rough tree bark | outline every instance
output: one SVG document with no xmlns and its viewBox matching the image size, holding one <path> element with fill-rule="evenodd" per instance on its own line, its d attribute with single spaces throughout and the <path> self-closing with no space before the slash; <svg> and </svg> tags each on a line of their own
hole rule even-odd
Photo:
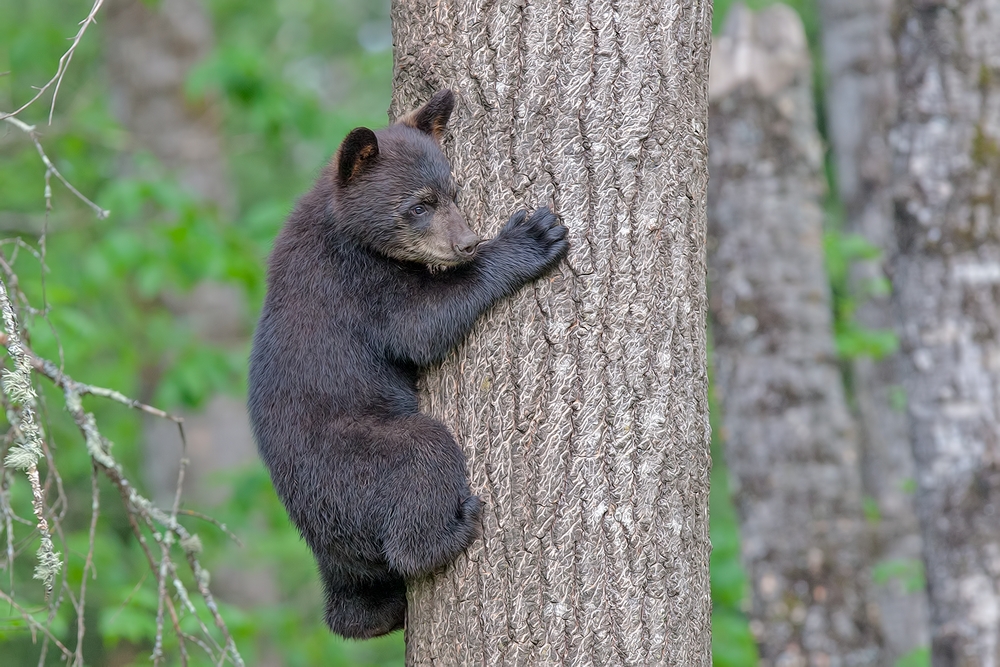
<svg viewBox="0 0 1000 667">
<path fill-rule="evenodd" d="M 1000 0 L 925 1 L 896 3 L 896 37 L 900 114 L 894 133 L 894 214 L 898 253 L 892 265 L 896 312 L 902 337 L 904 374 L 918 482 L 917 507 L 922 529 L 931 613 L 932 656 L 935 666 L 995 666 L 1000 664 L 1000 407 L 1000 99 Z"/>
<path fill-rule="evenodd" d="M 822 144 L 816 127 L 810 83 L 811 68 L 804 30 L 798 16 L 786 6 L 775 5 L 757 15 L 735 5 L 713 47 L 711 85 L 709 230 L 710 310 L 714 343 L 715 386 L 722 410 L 727 457 L 741 523 L 743 560 L 752 586 L 751 628 L 760 646 L 762 665 L 880 665 L 879 631 L 867 611 L 867 545 L 862 510 L 857 438 L 845 400 L 833 342 L 829 286 L 824 270 L 822 243 Z"/>
<path fill-rule="evenodd" d="M 395 53 L 394 113 L 413 107 L 439 88 L 453 87 L 459 98 L 446 147 L 462 189 L 460 204 L 480 233 L 493 235 L 516 208 L 550 203 L 570 227 L 571 256 L 555 277 L 534 285 L 484 318 L 466 345 L 425 382 L 428 408 L 452 428 L 468 455 L 472 488 L 485 499 L 484 537 L 447 572 L 410 586 L 406 658 L 411 665 L 710 665 L 707 501 L 709 464 L 705 353 L 705 230 L 707 85 L 711 8 L 706 0 L 574 0 L 558 3 L 482 3 L 471 0 L 395 0 L 392 12 Z"/>
<path fill-rule="evenodd" d="M 857 262 L 851 273 L 852 288 L 860 302 L 855 317 L 859 324 L 870 329 L 893 329 L 890 291 L 872 288 L 887 281 L 883 262 L 895 253 L 891 181 L 891 152 L 888 138 L 898 110 L 895 80 L 895 62 L 891 31 L 892 0 L 821 0 L 820 4 L 826 87 L 827 130 L 836 165 L 837 187 L 846 213 L 845 230 L 861 235 L 883 252 L 882 258 Z M 852 392 L 860 432 L 863 492 L 875 501 L 879 514 L 872 557 L 875 564 L 901 564 L 905 573 L 921 562 L 922 548 L 912 489 L 915 473 L 906 414 L 899 402 L 901 359 L 897 353 L 881 359 L 861 358 L 852 362 Z M 917 648 L 929 644 L 926 590 L 913 590 L 913 583 L 895 578 L 873 589 L 872 598 L 879 610 L 888 664 Z"/>
</svg>

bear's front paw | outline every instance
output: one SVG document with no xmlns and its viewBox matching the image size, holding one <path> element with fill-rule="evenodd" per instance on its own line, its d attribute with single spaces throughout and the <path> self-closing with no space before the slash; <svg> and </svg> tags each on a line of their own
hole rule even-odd
<svg viewBox="0 0 1000 667">
<path fill-rule="evenodd" d="M 541 275 L 555 266 L 566 256 L 569 246 L 567 238 L 568 230 L 548 207 L 540 207 L 529 217 L 526 211 L 519 211 L 513 215 L 500 235 L 525 245 L 524 261 L 535 259 L 537 275 Z"/>
</svg>

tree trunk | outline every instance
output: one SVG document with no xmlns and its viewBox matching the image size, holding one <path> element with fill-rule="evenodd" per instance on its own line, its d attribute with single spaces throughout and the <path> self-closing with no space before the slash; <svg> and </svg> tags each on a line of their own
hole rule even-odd
<svg viewBox="0 0 1000 667">
<path fill-rule="evenodd" d="M 163 0 L 154 5 L 140 0 L 107 0 L 106 59 L 116 114 L 131 133 L 133 148 L 148 150 L 192 192 L 224 209 L 231 208 L 233 197 L 222 149 L 218 110 L 212 102 L 192 103 L 185 98 L 184 83 L 191 69 L 211 52 L 214 34 L 209 18 L 199 0 Z M 185 455 L 193 462 L 187 473 L 187 487 L 203 497 L 211 494 L 204 481 L 214 473 L 256 460 L 256 452 L 242 400 L 220 395 L 213 397 L 203 410 L 184 412 L 189 449 L 183 453 L 173 424 L 152 418 L 146 422 L 145 475 L 156 501 L 169 504 L 174 496 L 180 458 Z M 221 346 L 244 346 L 248 335 L 245 296 L 233 285 L 204 282 L 190 294 L 169 299 L 168 304 L 179 318 L 184 318 L 205 342 Z"/>
<path fill-rule="evenodd" d="M 741 523 L 743 559 L 752 585 L 751 629 L 759 642 L 762 665 L 880 665 L 879 631 L 867 614 L 866 532 L 861 512 L 861 487 L 857 438 L 847 409 L 832 336 L 830 292 L 824 269 L 822 242 L 822 145 L 815 122 L 810 84 L 811 68 L 804 30 L 798 16 L 786 6 L 775 5 L 757 15 L 735 5 L 712 51 L 709 227 L 710 309 L 714 340 L 715 386 L 722 410 L 727 457 Z"/>
<path fill-rule="evenodd" d="M 445 148 L 462 188 L 461 206 L 481 233 L 493 235 L 517 207 L 551 204 L 570 228 L 570 259 L 553 278 L 536 283 L 486 316 L 461 351 L 426 379 L 426 407 L 454 430 L 468 457 L 472 488 L 485 500 L 484 537 L 443 574 L 410 585 L 406 658 L 409 665 L 711 665 L 708 510 L 709 443 L 705 354 L 705 231 L 707 84 L 711 7 L 705 0 L 575 0 L 559 3 L 481 3 L 470 0 L 396 0 L 393 9 L 395 60 L 394 112 L 412 108 L 440 87 L 455 88 L 459 100 Z"/>
<path fill-rule="evenodd" d="M 902 336 L 905 381 L 918 481 L 917 506 L 922 528 L 931 612 L 932 655 L 935 666 L 997 666 L 1000 659 L 1000 406 L 1000 143 L 1000 0 L 956 0 L 948 2 L 898 2 L 896 9 L 900 117 L 894 132 L 894 207 L 898 254 L 892 266 L 896 311 Z"/>
<path fill-rule="evenodd" d="M 206 199 L 226 206 L 232 200 L 219 133 L 219 113 L 213 104 L 194 104 L 185 98 L 184 83 L 190 69 L 208 55 L 213 43 L 212 26 L 199 0 L 163 0 L 153 3 L 136 0 L 107 0 L 106 55 L 116 114 L 132 133 L 137 146 L 149 150 L 168 168 L 176 173 L 179 182 Z"/>
<path fill-rule="evenodd" d="M 881 258 L 859 261 L 851 269 L 851 288 L 857 302 L 856 323 L 871 330 L 891 330 L 894 326 L 889 291 L 880 286 L 887 282 L 883 261 L 895 253 L 892 205 L 890 131 L 898 111 L 895 78 L 895 62 L 890 26 L 892 0 L 824 0 L 820 2 L 826 79 L 827 129 L 836 164 L 837 186 L 846 214 L 845 231 L 860 234 L 883 253 Z M 887 664 L 929 642 L 926 592 L 919 577 L 922 547 L 913 496 L 915 474 L 905 409 L 899 405 L 901 358 L 897 353 L 878 359 L 862 357 L 853 361 L 851 371 L 855 410 L 860 428 L 862 479 L 865 495 L 874 500 L 879 514 L 872 562 L 885 571 L 898 573 L 874 587 L 872 598 L 878 608 L 885 640 Z"/>
<path fill-rule="evenodd" d="M 219 109 L 210 101 L 193 103 L 185 97 L 184 84 L 190 70 L 209 54 L 215 36 L 208 16 L 199 0 L 161 0 L 153 4 L 142 0 L 108 0 L 105 53 L 116 114 L 131 133 L 132 149 L 148 150 L 191 192 L 225 211 L 235 207 L 222 146 Z M 227 491 L 211 481 L 220 471 L 238 469 L 258 459 L 243 400 L 218 394 L 197 410 L 174 410 L 184 417 L 187 449 L 183 449 L 174 424 L 161 419 L 147 418 L 144 429 L 143 473 L 155 502 L 164 507 L 173 502 L 181 457 L 189 459 L 185 477 L 186 496 L 207 504 L 222 502 Z M 184 319 L 204 343 L 233 348 L 245 346 L 249 335 L 245 293 L 233 285 L 205 281 L 187 295 L 162 295 L 176 317 Z M 222 566 L 213 571 L 213 584 L 224 601 L 248 607 L 274 605 L 279 596 L 273 574 L 263 569 L 250 571 Z M 266 648 L 257 663 L 261 667 L 282 663 Z"/>
</svg>

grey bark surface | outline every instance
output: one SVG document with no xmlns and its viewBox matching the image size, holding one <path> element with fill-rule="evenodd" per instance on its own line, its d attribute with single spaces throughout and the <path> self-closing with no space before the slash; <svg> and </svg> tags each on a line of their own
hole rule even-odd
<svg viewBox="0 0 1000 667">
<path fill-rule="evenodd" d="M 822 144 L 817 130 L 810 85 L 811 68 L 804 30 L 798 16 L 786 6 L 775 5 L 757 14 L 735 5 L 713 47 L 711 84 L 709 230 L 710 311 L 714 343 L 715 387 L 723 415 L 725 450 L 741 525 L 743 561 L 752 587 L 751 628 L 759 644 L 762 664 L 780 666 L 881 665 L 878 627 L 868 613 L 866 529 L 862 517 L 858 441 L 846 403 L 833 340 L 830 297 L 822 251 Z"/>
<path fill-rule="evenodd" d="M 894 152 L 894 218 L 898 249 L 892 268 L 896 311 L 902 336 L 905 381 L 918 481 L 917 506 L 922 528 L 931 612 L 932 658 L 935 666 L 994 667 L 1000 663 L 1000 409 L 1000 83 L 1000 0 L 965 0 L 926 2 L 898 2 L 895 9 L 900 117 L 892 136 Z"/>
<path fill-rule="evenodd" d="M 465 346 L 425 381 L 425 407 L 453 430 L 468 456 L 472 489 L 484 499 L 484 537 L 444 573 L 408 586 L 407 661 L 409 665 L 649 665 L 706 666 L 711 665 L 708 516 L 709 434 L 707 416 L 705 240 L 707 82 L 711 4 L 701 0 L 575 0 L 559 3 L 481 3 L 469 1 L 397 0 L 392 7 L 395 57 L 394 113 L 413 108 L 438 88 L 452 87 L 459 95 L 445 147 L 462 190 L 459 203 L 477 232 L 493 236 L 517 208 L 551 204 L 570 228 L 571 255 L 554 276 L 534 284 L 484 317 Z"/>
<path fill-rule="evenodd" d="M 894 329 L 890 291 L 872 287 L 886 281 L 885 260 L 895 254 L 889 135 L 898 111 L 891 25 L 892 0 L 821 0 L 820 5 L 826 88 L 827 131 L 835 163 L 838 192 L 846 213 L 845 231 L 860 234 L 883 253 L 881 259 L 858 261 L 851 271 L 852 290 L 860 304 L 855 314 L 857 323 L 870 329 Z M 852 388 L 861 446 L 862 480 L 865 495 L 874 500 L 879 514 L 872 557 L 874 564 L 902 564 L 902 572 L 914 572 L 913 566 L 922 563 L 922 546 L 913 495 L 915 474 L 906 413 L 898 398 L 901 390 L 901 356 L 893 353 L 881 359 L 861 358 L 852 362 Z M 912 581 L 896 578 L 872 589 L 872 599 L 879 611 L 888 665 L 911 651 L 929 644 L 928 608 L 925 589 L 914 590 Z"/>
</svg>

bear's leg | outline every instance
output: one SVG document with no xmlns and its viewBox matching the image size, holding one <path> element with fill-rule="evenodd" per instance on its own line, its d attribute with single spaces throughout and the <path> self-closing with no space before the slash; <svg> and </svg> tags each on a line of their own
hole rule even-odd
<svg viewBox="0 0 1000 667">
<path fill-rule="evenodd" d="M 325 620 L 330 629 L 335 633 L 350 639 L 367 639 L 383 635 L 404 628 L 407 602 L 405 583 L 402 577 L 389 575 L 384 579 L 353 585 L 346 584 L 341 577 L 328 572 L 321 572 L 324 581 L 325 603 Z"/>
<path fill-rule="evenodd" d="M 464 455 L 445 425 L 423 414 L 414 414 L 385 424 L 398 448 L 391 471 L 387 476 L 384 491 L 389 501 L 383 534 L 383 542 L 388 566 L 408 579 L 424 575 L 450 562 L 472 544 L 479 535 L 482 503 L 469 489 Z"/>
</svg>

